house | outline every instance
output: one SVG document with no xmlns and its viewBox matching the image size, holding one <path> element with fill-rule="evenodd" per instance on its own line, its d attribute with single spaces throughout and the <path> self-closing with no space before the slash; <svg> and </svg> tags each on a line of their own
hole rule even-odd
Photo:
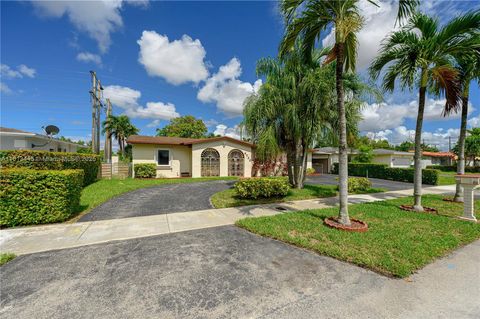
<svg viewBox="0 0 480 319">
<path fill-rule="evenodd" d="M 390 167 L 409 167 L 413 162 L 413 154 L 408 152 L 402 152 L 393 150 L 381 149 L 375 149 L 371 152 L 373 153 L 372 163 L 386 164 Z M 339 150 L 335 147 L 324 147 L 320 148 L 314 149 L 312 154 L 311 165 L 317 173 L 328 173 L 332 171 L 334 164 L 339 162 Z M 348 149 L 349 162 L 354 159 L 355 155 L 359 154 L 358 150 L 354 149 Z"/>
<path fill-rule="evenodd" d="M 78 144 L 49 137 L 45 135 L 29 132 L 11 128 L 0 127 L 0 150 L 39 150 L 61 152 L 76 152 L 80 148 L 85 148 L 87 147 Z"/>
<path fill-rule="evenodd" d="M 426 165 L 441 165 L 448 166 L 453 165 L 453 162 L 455 158 L 455 154 L 454 154 L 450 152 L 429 152 L 423 151 L 422 154 L 422 162 Z"/>
<path fill-rule="evenodd" d="M 398 151 L 385 149 L 373 149 L 373 153 L 372 163 L 386 164 L 390 167 L 408 168 L 413 164 L 413 160 L 414 154 L 409 152 Z"/>
<path fill-rule="evenodd" d="M 203 138 L 199 139 L 172 137 L 144 136 L 134 135 L 127 138 L 127 143 L 132 145 L 132 163 L 134 168 L 136 164 L 143 163 L 149 163 L 156 164 L 156 178 L 164 177 L 169 178 L 181 177 L 232 176 L 251 177 L 255 146 L 248 142 L 228 137 Z"/>
</svg>

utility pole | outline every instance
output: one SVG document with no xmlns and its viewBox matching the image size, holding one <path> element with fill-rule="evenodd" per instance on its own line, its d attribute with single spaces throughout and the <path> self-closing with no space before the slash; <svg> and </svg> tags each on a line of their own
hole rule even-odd
<svg viewBox="0 0 480 319">
<path fill-rule="evenodd" d="M 92 80 L 92 90 L 90 91 L 92 103 L 92 152 L 96 154 L 100 154 L 100 125 L 101 119 L 100 119 L 102 104 L 101 100 L 103 87 L 102 87 L 100 82 L 97 77 L 95 71 L 90 71 L 91 76 Z"/>
<path fill-rule="evenodd" d="M 104 156 L 105 160 L 107 163 L 111 163 L 112 155 L 112 142 L 110 132 L 111 131 L 107 130 L 105 132 L 105 147 Z M 110 115 L 111 115 L 111 111 L 112 107 L 110 99 L 107 98 L 106 101 L 107 107 L 106 112 L 106 116 L 107 120 Z"/>
<path fill-rule="evenodd" d="M 449 143 L 449 147 L 448 148 L 450 153 L 451 151 L 451 136 L 448 137 Z"/>
</svg>

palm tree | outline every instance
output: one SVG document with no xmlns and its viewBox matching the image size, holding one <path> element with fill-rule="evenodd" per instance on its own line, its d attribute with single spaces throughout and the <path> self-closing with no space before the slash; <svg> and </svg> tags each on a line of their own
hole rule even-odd
<svg viewBox="0 0 480 319">
<path fill-rule="evenodd" d="M 418 111 L 416 124 L 414 164 L 415 168 L 414 185 L 414 210 L 423 211 L 421 200 L 422 174 L 421 161 L 421 139 L 426 93 L 427 89 L 437 96 L 445 94 L 446 100 L 444 114 L 457 110 L 460 96 L 460 89 L 457 72 L 453 65 L 453 55 L 471 50 L 478 41 L 471 33 L 477 31 L 480 25 L 480 13 L 477 11 L 455 18 L 440 29 L 437 20 L 424 14 L 417 13 L 411 17 L 406 25 L 400 30 L 392 33 L 383 44 L 380 55 L 373 61 L 370 67 L 370 73 L 373 79 L 377 79 L 381 71 L 386 67 L 382 83 L 384 91 L 393 91 L 395 87 L 395 82 L 398 78 L 402 88 L 412 88 L 418 85 L 419 91 Z"/>
<path fill-rule="evenodd" d="M 111 115 L 102 123 L 103 129 L 103 133 L 109 132 L 109 135 L 114 137 L 118 142 L 120 151 L 124 157 L 125 155 L 125 146 L 126 140 L 130 135 L 134 135 L 138 134 L 139 130 L 131 123 L 129 117 L 125 115 L 115 116 Z"/>
<path fill-rule="evenodd" d="M 472 53 L 468 54 L 463 53 L 456 56 L 457 66 L 461 88 L 462 96 L 461 95 L 462 107 L 460 133 L 458 143 L 458 149 L 457 172 L 459 174 L 465 174 L 465 144 L 468 110 L 469 96 L 470 82 L 475 79 L 480 82 L 480 59 L 477 54 Z M 463 202 L 463 188 L 457 181 L 455 195 L 453 200 L 457 202 Z M 480 38 L 479 34 L 476 38 Z"/>
</svg>

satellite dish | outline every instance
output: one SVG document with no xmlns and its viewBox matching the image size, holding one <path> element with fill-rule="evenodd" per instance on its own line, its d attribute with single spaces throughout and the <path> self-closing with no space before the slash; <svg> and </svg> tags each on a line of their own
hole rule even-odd
<svg viewBox="0 0 480 319">
<path fill-rule="evenodd" d="M 58 134 L 60 130 L 57 126 L 53 125 L 48 125 L 45 129 L 46 134 L 49 136 L 53 135 L 57 135 Z"/>
</svg>

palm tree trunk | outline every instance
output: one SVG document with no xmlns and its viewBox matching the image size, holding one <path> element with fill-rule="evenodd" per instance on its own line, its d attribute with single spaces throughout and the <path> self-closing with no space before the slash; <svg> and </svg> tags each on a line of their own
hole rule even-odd
<svg viewBox="0 0 480 319">
<path fill-rule="evenodd" d="M 465 145 L 466 131 L 468 111 L 469 91 L 469 87 L 468 82 L 465 87 L 463 96 L 462 97 L 462 114 L 461 121 L 460 134 L 458 142 L 458 153 L 457 170 L 457 174 L 465 174 Z M 463 188 L 457 180 L 456 187 L 456 192 L 453 200 L 456 202 L 463 202 Z"/>
<path fill-rule="evenodd" d="M 292 156 L 292 149 L 287 146 L 286 150 L 287 152 L 287 169 L 289 181 L 290 186 L 294 186 L 294 176 L 293 167 L 294 163 L 293 160 L 294 156 Z"/>
<path fill-rule="evenodd" d="M 421 85 L 419 95 L 419 103 L 417 119 L 416 123 L 415 140 L 414 170 L 415 168 L 414 177 L 414 210 L 419 212 L 423 211 L 421 200 L 422 190 L 422 167 L 421 163 L 422 153 L 422 140 L 421 140 L 423 120 L 425 103 L 426 91 L 426 86 Z M 423 78 L 422 81 L 423 84 Z"/>
<path fill-rule="evenodd" d="M 337 43 L 336 68 L 336 82 L 337 104 L 339 120 L 339 138 L 340 136 L 339 145 L 339 200 L 340 204 L 339 211 L 339 222 L 344 225 L 350 225 L 350 221 L 348 213 L 348 165 L 347 140 L 346 119 L 346 115 L 344 103 L 343 75 L 344 55 L 344 43 Z"/>
</svg>

